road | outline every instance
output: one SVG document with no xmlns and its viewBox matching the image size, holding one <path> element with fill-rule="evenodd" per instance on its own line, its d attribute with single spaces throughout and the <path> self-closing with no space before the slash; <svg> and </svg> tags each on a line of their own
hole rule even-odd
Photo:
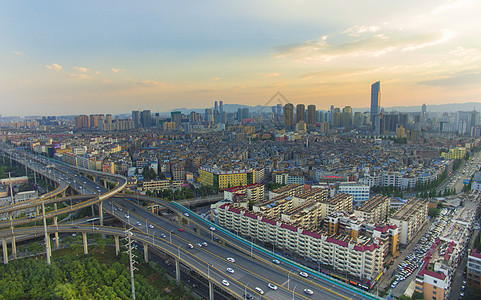
<svg viewBox="0 0 481 300">
<path fill-rule="evenodd" d="M 81 177 L 70 167 L 56 163 L 56 168 L 69 177 L 83 178 L 75 181 L 86 188 L 99 192 L 99 196 L 48 214 L 68 212 L 95 204 L 103 200 L 103 210 L 110 213 L 123 222 L 137 228 L 133 233 L 133 239 L 159 248 L 174 257 L 180 257 L 184 264 L 202 274 L 236 297 L 244 298 L 244 291 L 263 299 L 378 299 L 373 295 L 344 285 L 333 279 L 325 277 L 297 263 L 271 253 L 217 226 L 215 232 L 209 229 L 214 225 L 178 204 L 151 197 L 140 196 L 142 200 L 159 203 L 177 214 L 171 221 L 149 212 L 132 201 L 127 200 L 125 195 L 115 196 L 126 184 L 119 184 L 115 190 L 111 191 Z M 56 226 L 49 226 L 49 232 L 95 232 L 122 236 L 126 234 L 123 228 L 79 225 L 79 228 L 60 224 Z M 0 235 L 43 233 L 43 227 L 26 227 L 0 230 Z M 194 244 L 207 241 L 208 247 L 199 247 Z M 279 288 L 274 290 L 267 287 L 268 282 L 274 284 Z M 103 173 L 87 170 L 81 170 L 92 174 L 105 175 Z M 313 295 L 304 294 L 304 289 L 313 290 Z M 298 274 L 302 271 L 309 274 L 306 279 Z M 272 262 L 274 257 L 282 261 L 279 265 Z M 256 286 L 263 290 L 263 295 L 255 291 Z M 230 286 L 224 286 L 221 280 L 227 280 Z M 196 246 L 192 249 L 186 246 L 190 243 Z M 222 243 L 214 242 L 214 237 L 218 238 Z M 235 262 L 227 261 L 228 257 L 234 258 Z M 228 272 L 227 268 L 234 269 L 233 273 Z M 179 220 L 182 215 L 181 223 L 172 220 Z M 119 182 L 124 177 L 118 176 Z M 166 238 L 160 237 L 162 232 Z"/>
</svg>

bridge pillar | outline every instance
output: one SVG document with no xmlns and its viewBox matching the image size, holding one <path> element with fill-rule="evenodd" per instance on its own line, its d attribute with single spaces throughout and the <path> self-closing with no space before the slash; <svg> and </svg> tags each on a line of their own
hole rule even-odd
<svg viewBox="0 0 481 300">
<path fill-rule="evenodd" d="M 34 207 L 36 208 L 36 216 L 40 215 L 39 214 L 39 206 Z"/>
<path fill-rule="evenodd" d="M 97 177 L 95 176 L 94 175 L 92 180 L 95 184 L 96 183 Z"/>
<path fill-rule="evenodd" d="M 47 228 L 45 214 L 45 209 L 44 202 L 42 202 L 42 210 L 43 220 L 45 241 L 46 251 L 47 264 L 50 265 L 51 250 L 50 245 L 50 237 L 47 231 Z"/>
<path fill-rule="evenodd" d="M 209 300 L 214 300 L 214 286 L 212 282 L 212 281 L 209 280 Z"/>
<path fill-rule="evenodd" d="M 148 244 L 146 243 L 144 243 L 144 261 L 147 263 L 149 261 L 148 248 Z"/>
<path fill-rule="evenodd" d="M 4 264 L 8 264 L 8 257 L 7 244 L 6 239 L 4 236 L 2 239 L 3 256 L 3 260 Z"/>
<path fill-rule="evenodd" d="M 62 197 L 66 197 L 66 191 L 63 191 L 62 193 Z"/>
<path fill-rule="evenodd" d="M 107 180 L 105 179 L 103 179 L 104 188 L 107 188 Z"/>
<path fill-rule="evenodd" d="M 57 250 L 59 247 L 59 236 L 57 230 L 54 234 L 55 238 L 55 243 Z M 53 223 L 55 227 L 56 225 L 58 229 L 58 217 L 56 216 L 54 217 L 53 218 Z"/>
<path fill-rule="evenodd" d="M 176 275 L 176 280 L 179 285 L 180 283 L 181 278 L 180 273 L 180 262 L 178 258 L 175 259 Z"/>
<path fill-rule="evenodd" d="M 12 252 L 14 259 L 17 259 L 17 255 L 16 244 L 15 236 L 12 235 L 11 237 L 12 251 Z"/>
<path fill-rule="evenodd" d="M 8 214 L 10 222 L 13 218 L 13 216 L 12 212 L 9 212 Z"/>
<path fill-rule="evenodd" d="M 103 201 L 99 202 L 99 209 L 100 225 L 102 226 L 104 225 L 103 218 Z"/>
<path fill-rule="evenodd" d="M 84 250 L 84 254 L 88 254 L 88 247 L 87 238 L 87 234 L 86 232 L 82 232 L 83 246 Z"/>
<path fill-rule="evenodd" d="M 152 201 L 151 206 L 151 213 L 154 214 L 154 204 Z"/>
<path fill-rule="evenodd" d="M 120 250 L 119 243 L 119 236 L 114 236 L 115 246 L 116 256 L 118 256 Z"/>
</svg>

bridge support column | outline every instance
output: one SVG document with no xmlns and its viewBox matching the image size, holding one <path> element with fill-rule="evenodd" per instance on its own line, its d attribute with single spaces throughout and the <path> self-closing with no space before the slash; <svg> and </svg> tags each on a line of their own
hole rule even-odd
<svg viewBox="0 0 481 300">
<path fill-rule="evenodd" d="M 104 225 L 103 218 L 103 202 L 99 202 L 99 209 L 100 225 L 102 226 Z"/>
<path fill-rule="evenodd" d="M 3 256 L 3 260 L 4 264 L 8 264 L 8 257 L 7 244 L 6 239 L 4 236 L 2 239 Z"/>
<path fill-rule="evenodd" d="M 49 235 L 47 231 L 47 228 L 45 214 L 45 209 L 44 202 L 42 202 L 42 212 L 43 218 L 44 232 L 46 252 L 47 264 L 50 265 L 51 250 L 50 245 L 50 239 Z"/>
<path fill-rule="evenodd" d="M 62 193 L 62 197 L 66 197 L 66 191 L 63 191 Z"/>
<path fill-rule="evenodd" d="M 151 203 L 151 213 L 154 214 L 154 203 Z"/>
<path fill-rule="evenodd" d="M 12 251 L 12 252 L 14 259 L 17 259 L 17 255 L 16 244 L 15 236 L 12 235 L 11 237 Z"/>
<path fill-rule="evenodd" d="M 83 242 L 84 254 L 88 254 L 88 248 L 87 237 L 87 233 L 85 232 L 83 232 L 82 235 Z"/>
<path fill-rule="evenodd" d="M 39 206 L 34 207 L 36 208 L 36 216 L 40 215 L 39 214 Z"/>
<path fill-rule="evenodd" d="M 146 243 L 144 243 L 144 261 L 147 263 L 149 261 L 148 248 L 148 244 Z"/>
<path fill-rule="evenodd" d="M 57 230 L 54 234 L 55 238 L 55 245 L 58 250 L 59 247 L 59 236 Z M 53 218 L 53 223 L 55 227 L 56 225 L 58 229 L 58 217 L 56 216 L 54 217 Z"/>
<path fill-rule="evenodd" d="M 107 180 L 105 179 L 103 179 L 104 188 L 107 188 Z"/>
<path fill-rule="evenodd" d="M 214 300 L 214 286 L 212 282 L 212 281 L 209 280 L 209 300 Z"/>
<path fill-rule="evenodd" d="M 93 176 L 92 180 L 95 184 L 96 183 L 97 177 L 95 176 Z"/>
<path fill-rule="evenodd" d="M 114 236 L 115 246 L 116 256 L 118 256 L 120 250 L 119 243 L 119 238 L 118 236 Z"/>
<path fill-rule="evenodd" d="M 8 213 L 9 218 L 10 222 L 13 218 L 13 213 L 11 212 Z"/>
<path fill-rule="evenodd" d="M 180 262 L 178 258 L 175 259 L 176 275 L 176 280 L 179 285 L 180 283 L 181 278 L 180 273 Z"/>
</svg>

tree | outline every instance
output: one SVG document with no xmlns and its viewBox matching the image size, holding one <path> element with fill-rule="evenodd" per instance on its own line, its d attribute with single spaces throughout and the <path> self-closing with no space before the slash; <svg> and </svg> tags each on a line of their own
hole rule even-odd
<svg viewBox="0 0 481 300">
<path fill-rule="evenodd" d="M 156 179 L 157 177 L 157 175 L 153 169 L 147 166 L 145 166 L 142 173 L 143 176 L 146 181 L 150 181 Z"/>
<path fill-rule="evenodd" d="M 411 299 L 416 300 L 423 300 L 424 296 L 423 298 L 423 293 L 421 293 L 417 291 L 416 290 L 413 294 Z"/>
</svg>

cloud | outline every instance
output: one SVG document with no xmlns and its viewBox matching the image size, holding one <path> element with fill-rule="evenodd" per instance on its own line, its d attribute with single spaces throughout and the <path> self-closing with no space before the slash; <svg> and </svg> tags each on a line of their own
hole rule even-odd
<svg viewBox="0 0 481 300">
<path fill-rule="evenodd" d="M 112 71 L 116 73 L 120 71 L 120 69 L 116 68 L 112 68 Z"/>
<path fill-rule="evenodd" d="M 369 33 L 376 32 L 380 30 L 380 28 L 376 26 L 369 26 L 355 25 L 343 31 L 342 34 L 347 34 L 348 36 L 357 37 L 364 33 Z"/>
<path fill-rule="evenodd" d="M 322 78 L 343 77 L 357 75 L 368 74 L 378 72 L 385 68 L 383 67 L 377 67 L 375 68 L 350 68 L 332 69 L 319 71 L 315 72 L 311 72 L 300 76 L 301 79 Z"/>
<path fill-rule="evenodd" d="M 478 84 L 481 82 L 481 70 L 476 72 L 465 73 L 448 75 L 441 78 L 431 80 L 427 80 L 418 82 L 418 84 L 422 85 L 439 86 L 443 87 L 450 86 L 458 86 Z"/>
<path fill-rule="evenodd" d="M 270 77 L 275 77 L 279 76 L 279 73 L 275 72 L 273 73 L 269 73 L 264 75 L 264 76 L 269 78 Z"/>
<path fill-rule="evenodd" d="M 88 71 L 88 69 L 84 67 L 74 67 L 74 69 L 78 71 L 83 73 L 87 73 Z"/>
<path fill-rule="evenodd" d="M 46 68 L 50 70 L 58 71 L 62 71 L 61 70 L 63 67 L 55 63 L 50 64 L 52 65 L 45 65 Z"/>
<path fill-rule="evenodd" d="M 83 74 L 69 74 L 69 77 L 83 80 L 88 79 L 92 79 L 92 77 L 82 73 Z"/>
<path fill-rule="evenodd" d="M 212 80 L 219 80 L 223 78 L 217 77 L 213 77 Z"/>
<path fill-rule="evenodd" d="M 25 54 L 21 51 L 14 51 L 13 54 L 18 55 L 22 55 Z"/>
<path fill-rule="evenodd" d="M 361 31 L 365 32 L 371 30 L 371 34 L 365 36 L 366 37 L 357 38 L 348 37 L 347 41 L 337 43 L 330 43 L 323 37 L 317 40 L 309 40 L 302 43 L 278 47 L 276 49 L 278 53 L 272 56 L 276 58 L 291 58 L 295 60 L 306 62 L 327 62 L 336 59 L 351 57 L 378 57 L 393 52 L 405 52 L 414 51 L 444 43 L 451 39 L 454 35 L 453 31 L 447 30 L 408 35 L 405 31 L 390 34 L 384 33 L 380 33 L 372 34 L 372 32 L 378 32 L 374 28 L 368 29 L 359 29 L 358 27 L 357 32 Z"/>
</svg>

